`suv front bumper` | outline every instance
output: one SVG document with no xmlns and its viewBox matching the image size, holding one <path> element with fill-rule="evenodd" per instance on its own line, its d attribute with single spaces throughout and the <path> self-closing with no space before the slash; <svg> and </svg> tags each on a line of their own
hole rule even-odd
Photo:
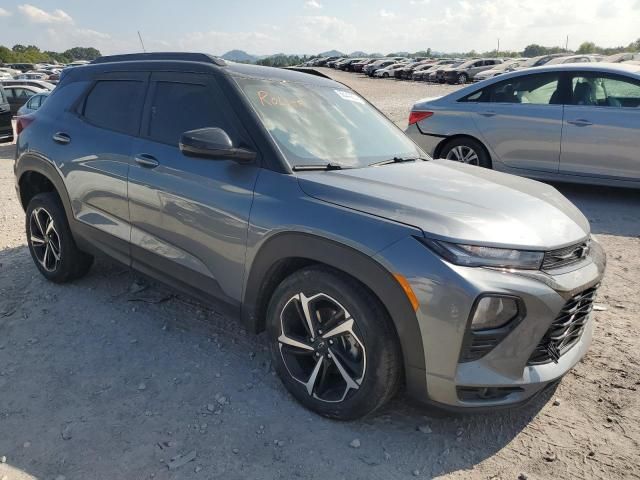
<svg viewBox="0 0 640 480">
<path fill-rule="evenodd" d="M 591 342 L 593 326 L 591 318 L 587 317 L 580 338 L 554 362 L 534 365 L 529 364 L 530 357 L 569 300 L 578 294 L 598 284 L 603 277 L 606 261 L 602 248 L 596 241 L 592 242 L 592 256 L 571 268 L 552 273 L 537 271 L 509 271 L 485 268 L 460 267 L 447 263 L 411 237 L 380 252 L 376 258 L 394 271 L 399 272 L 407 278 L 420 303 L 416 316 L 420 330 L 426 359 L 423 366 L 406 366 L 408 383 L 423 374 L 427 388 L 408 385 L 409 395 L 420 402 L 440 405 L 450 409 L 481 409 L 510 406 L 524 403 L 549 385 L 564 376 L 586 353 Z M 465 362 L 459 360 L 468 334 L 469 318 L 477 297 L 487 293 L 515 296 L 522 300 L 526 314 L 493 349 L 477 360 Z"/>
</svg>

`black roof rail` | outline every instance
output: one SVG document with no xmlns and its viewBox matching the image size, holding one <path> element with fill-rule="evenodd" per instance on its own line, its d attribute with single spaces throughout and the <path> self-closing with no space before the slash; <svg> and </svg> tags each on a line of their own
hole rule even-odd
<svg viewBox="0 0 640 480">
<path fill-rule="evenodd" d="M 202 53 L 188 52 L 153 52 L 149 53 L 144 53 L 122 54 L 99 57 L 91 62 L 93 64 L 98 64 L 129 61 L 134 61 L 155 60 L 160 61 L 164 60 L 169 61 L 173 60 L 182 61 L 202 62 L 214 64 L 218 66 L 226 66 L 227 64 L 223 59 Z"/>
</svg>

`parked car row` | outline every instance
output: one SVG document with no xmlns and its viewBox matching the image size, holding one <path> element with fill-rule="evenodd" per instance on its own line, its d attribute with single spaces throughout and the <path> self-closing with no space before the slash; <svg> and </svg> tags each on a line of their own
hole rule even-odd
<svg viewBox="0 0 640 480">
<path fill-rule="evenodd" d="M 416 58 L 396 57 L 369 58 L 330 57 L 312 59 L 301 66 L 311 67 L 327 67 L 357 73 L 362 73 L 374 78 L 389 78 L 437 83 L 460 84 L 480 81 L 510 72 L 550 64 L 586 63 L 601 62 L 616 63 L 640 61 L 640 53 L 626 52 L 605 57 L 601 55 L 591 54 L 569 55 L 565 53 L 549 54 L 531 58 L 451 58 L 437 59 L 420 57 Z"/>
</svg>

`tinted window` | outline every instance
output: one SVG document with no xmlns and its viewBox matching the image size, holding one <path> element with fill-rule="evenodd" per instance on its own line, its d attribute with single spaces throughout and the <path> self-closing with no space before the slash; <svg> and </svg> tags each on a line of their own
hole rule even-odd
<svg viewBox="0 0 640 480">
<path fill-rule="evenodd" d="M 219 127 L 224 129 L 231 135 L 228 126 L 228 122 L 224 122 L 224 116 L 215 100 L 214 93 L 206 85 L 168 82 L 157 82 L 153 96 L 148 132 L 148 136 L 153 140 L 172 145 L 178 145 L 181 135 L 187 131 L 207 127 Z"/>
<path fill-rule="evenodd" d="M 603 75 L 595 75 L 575 76 L 572 80 L 572 104 L 577 105 L 587 105 L 611 107 L 619 107 L 636 108 L 640 107 L 640 82 L 636 82 L 615 76 Z"/>
<path fill-rule="evenodd" d="M 83 111 L 83 116 L 92 124 L 99 127 L 133 135 L 137 134 L 141 110 L 145 92 L 145 82 L 122 80 L 104 80 L 96 83 L 85 100 Z"/>
<path fill-rule="evenodd" d="M 4 89 L 1 86 L 0 88 L 0 103 L 6 103 L 7 101 Z"/>
<path fill-rule="evenodd" d="M 498 83 L 485 89 L 485 94 L 477 101 L 503 103 L 534 104 L 551 104 L 559 102 L 558 95 L 558 86 L 559 78 L 557 74 L 539 74 L 535 75 L 520 76 L 509 80 Z"/>
</svg>

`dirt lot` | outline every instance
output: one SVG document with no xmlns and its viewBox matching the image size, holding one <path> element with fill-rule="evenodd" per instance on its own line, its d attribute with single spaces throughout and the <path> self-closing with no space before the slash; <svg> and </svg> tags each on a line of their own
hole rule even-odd
<svg viewBox="0 0 640 480">
<path fill-rule="evenodd" d="M 393 479 L 397 478 L 508 479 L 640 478 L 640 324 L 640 194 L 630 191 L 570 186 L 557 187 L 584 211 L 609 254 L 609 268 L 597 300 L 604 310 L 595 312 L 595 339 L 589 355 L 562 381 L 557 391 L 520 410 L 464 417 L 430 417 L 400 397 L 377 417 L 355 423 L 336 423 L 310 414 L 293 401 L 273 374 L 263 339 L 244 333 L 235 321 L 155 284 L 148 283 L 120 267 L 101 260 L 83 280 L 63 286 L 46 283 L 33 266 L 24 240 L 24 216 L 14 191 L 12 169 L 14 146 L 0 146 L 0 462 L 0 479 L 258 479 Z M 400 125 L 405 124 L 410 104 L 418 98 L 438 95 L 453 88 L 335 74 L 374 102 Z M 358 438 L 359 449 L 349 445 Z"/>
</svg>

